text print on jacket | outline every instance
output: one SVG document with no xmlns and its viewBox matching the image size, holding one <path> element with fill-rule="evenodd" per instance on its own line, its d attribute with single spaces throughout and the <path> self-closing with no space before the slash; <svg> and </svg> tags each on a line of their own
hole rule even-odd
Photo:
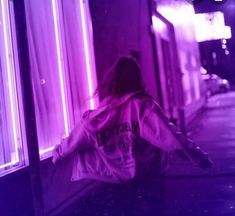
<svg viewBox="0 0 235 216">
<path fill-rule="evenodd" d="M 88 111 L 84 114 L 81 122 L 72 132 L 69 137 L 62 141 L 60 145 L 55 148 L 58 156 L 63 158 L 73 153 L 74 163 L 72 177 L 73 181 L 85 178 L 89 178 L 112 182 L 116 182 L 125 181 L 131 179 L 148 166 L 150 162 L 156 155 L 156 150 L 159 149 L 169 152 L 181 147 L 178 141 L 163 118 L 165 118 L 155 100 L 149 95 L 141 93 L 132 93 L 119 98 L 108 98 L 103 101 L 96 110 Z"/>
</svg>

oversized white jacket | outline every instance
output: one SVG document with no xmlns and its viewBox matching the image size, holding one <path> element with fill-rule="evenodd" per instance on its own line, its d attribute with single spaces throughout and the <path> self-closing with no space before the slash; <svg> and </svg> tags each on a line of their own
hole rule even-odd
<svg viewBox="0 0 235 216">
<path fill-rule="evenodd" d="M 69 137 L 63 140 L 60 145 L 56 146 L 54 152 L 54 160 L 73 154 L 74 162 L 71 181 L 74 181 L 86 178 L 95 179 L 111 182 L 119 182 L 131 179 L 144 170 L 148 168 L 150 163 L 156 155 L 156 150 L 160 149 L 167 152 L 186 148 L 179 141 L 176 136 L 177 132 L 175 128 L 170 125 L 156 102 L 150 95 L 137 92 L 128 94 L 120 98 L 108 98 L 103 101 L 96 110 L 86 112 L 83 116 L 82 120 L 72 132 Z M 196 161 L 195 156 L 191 157 Z"/>
</svg>

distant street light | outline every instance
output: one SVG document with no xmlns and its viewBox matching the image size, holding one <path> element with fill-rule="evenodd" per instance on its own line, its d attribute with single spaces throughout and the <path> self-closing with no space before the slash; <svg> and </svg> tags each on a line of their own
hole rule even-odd
<svg viewBox="0 0 235 216">
<path fill-rule="evenodd" d="M 227 1 L 225 0 L 213 0 L 211 1 L 217 4 L 223 4 Z"/>
</svg>

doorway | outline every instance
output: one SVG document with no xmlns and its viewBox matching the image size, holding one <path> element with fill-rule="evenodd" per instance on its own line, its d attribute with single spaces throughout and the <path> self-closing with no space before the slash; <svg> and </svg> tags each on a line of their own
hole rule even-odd
<svg viewBox="0 0 235 216">
<path fill-rule="evenodd" d="M 179 64 L 178 57 L 176 49 L 176 45 L 174 29 L 173 25 L 169 21 L 159 14 L 155 13 L 152 17 L 152 27 L 153 31 L 155 48 L 156 52 L 156 56 L 158 64 L 158 74 L 156 74 L 159 80 L 162 100 L 162 104 L 161 105 L 168 117 L 174 121 L 176 121 L 178 110 L 182 96 L 181 92 L 181 81 L 180 83 L 181 77 L 179 71 Z"/>
</svg>

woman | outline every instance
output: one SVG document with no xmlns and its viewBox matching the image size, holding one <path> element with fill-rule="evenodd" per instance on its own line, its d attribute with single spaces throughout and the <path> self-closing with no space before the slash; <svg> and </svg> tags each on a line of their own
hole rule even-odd
<svg viewBox="0 0 235 216">
<path fill-rule="evenodd" d="M 179 152 L 193 162 L 197 164 L 202 168 L 208 168 L 213 164 L 208 158 L 207 154 L 201 151 L 199 147 L 195 146 L 193 142 L 187 138 L 177 130 L 175 126 L 169 122 L 154 99 L 145 91 L 141 75 L 141 69 L 134 59 L 127 57 L 122 57 L 117 62 L 111 73 L 106 76 L 104 80 L 98 88 L 96 94 L 101 98 L 101 102 L 96 110 L 86 112 L 78 126 L 72 132 L 69 137 L 63 140 L 60 145 L 55 147 L 53 155 L 53 163 L 72 154 L 74 158 L 74 163 L 72 176 L 72 180 L 79 180 L 85 178 L 97 179 L 110 182 L 123 182 L 134 178 L 135 176 L 140 175 L 151 168 L 152 161 L 157 157 L 157 153 L 159 149 L 166 152 L 174 151 Z"/>
</svg>

